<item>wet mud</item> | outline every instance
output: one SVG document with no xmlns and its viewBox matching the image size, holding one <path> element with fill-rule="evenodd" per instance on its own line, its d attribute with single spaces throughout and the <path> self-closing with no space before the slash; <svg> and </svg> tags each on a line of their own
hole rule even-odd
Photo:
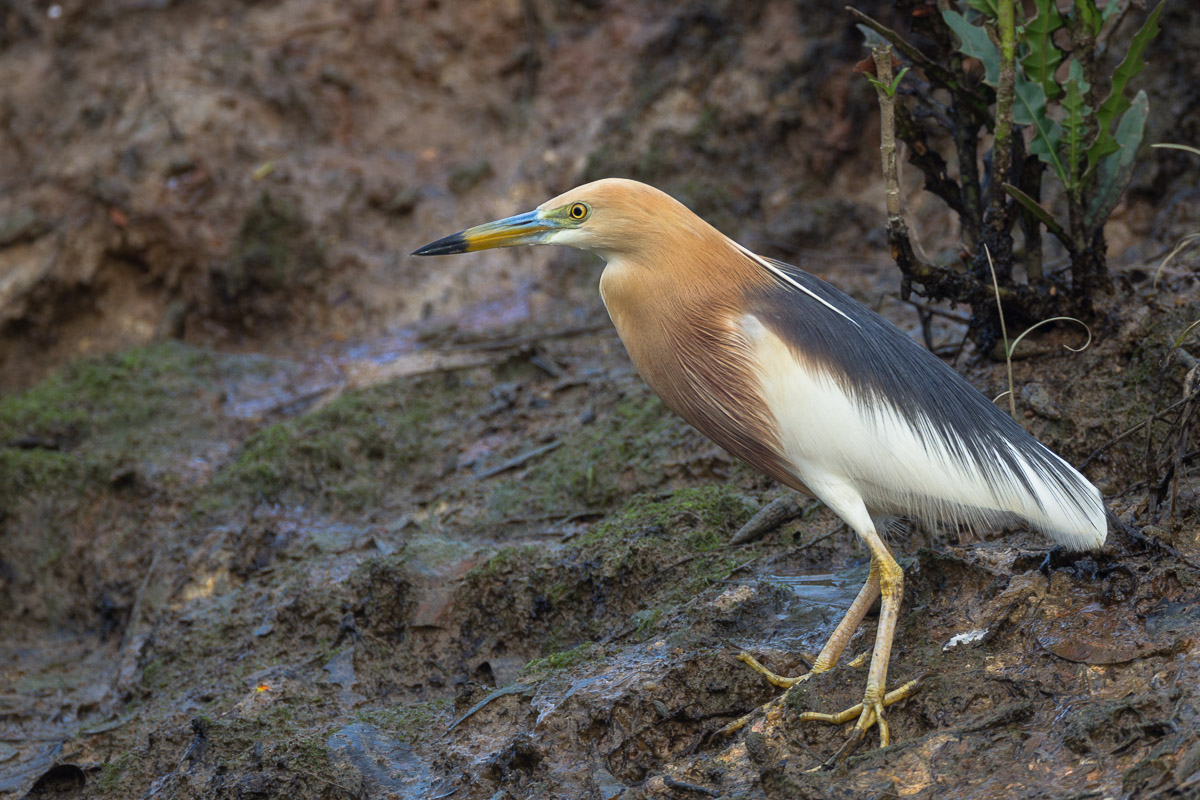
<svg viewBox="0 0 1200 800">
<path fill-rule="evenodd" d="M 873 642 L 874 611 L 853 639 L 841 665 L 792 691 L 782 708 L 727 736 L 718 731 L 780 694 L 735 657 L 744 650 L 781 675 L 801 674 L 865 579 L 868 556 L 841 522 L 817 504 L 800 507 L 800 518 L 744 544 L 729 545 L 742 524 L 781 492 L 672 417 L 636 378 L 611 332 L 597 324 L 585 332 L 457 343 L 407 336 L 335 348 L 304 361 L 232 355 L 172 343 L 79 363 L 0 407 L 8 448 L 3 589 L 3 792 L 14 797 L 678 797 L 681 793 L 748 798 L 932 796 L 996 797 L 1189 796 L 1197 782 L 1196 674 L 1200 600 L 1195 508 L 1185 500 L 1160 502 L 1157 525 L 1147 525 L 1149 492 L 1120 468 L 1143 457 L 1144 441 L 1117 441 L 1092 458 L 1117 518 L 1102 552 L 1067 554 L 1027 531 L 990 531 L 981 539 L 895 525 L 890 538 L 908 578 L 891 670 L 892 686 L 921 676 L 921 690 L 887 710 L 894 745 L 881 750 L 873 733 L 844 763 L 815 772 L 846 740 L 844 727 L 797 720 L 804 711 L 836 712 L 860 701 L 866 670 L 849 664 Z M 1184 375 L 1161 370 L 1167 336 L 1194 306 L 1118 329 L 1083 356 L 1123 365 L 1121 373 L 1091 371 L 1078 355 L 1017 361 L 1017 381 L 1036 380 L 1068 413 L 1057 419 L 1031 414 L 1026 424 L 1079 463 L 1131 418 L 1111 415 L 1112 386 L 1144 372 L 1147 403 Z M 979 359 L 971 375 L 986 389 L 1003 371 Z M 490 362 L 437 363 L 468 352 Z"/>
</svg>

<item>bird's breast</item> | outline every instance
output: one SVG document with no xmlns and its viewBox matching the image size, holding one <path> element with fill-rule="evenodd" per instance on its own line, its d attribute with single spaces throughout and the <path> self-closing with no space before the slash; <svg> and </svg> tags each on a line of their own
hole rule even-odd
<svg viewBox="0 0 1200 800">
<path fill-rule="evenodd" d="M 726 299 L 711 296 L 701 301 L 667 290 L 632 284 L 628 272 L 610 266 L 601 278 L 601 294 L 611 318 L 639 374 L 668 407 L 729 452 L 780 481 L 802 490 L 782 453 L 777 423 L 764 398 L 752 357 L 755 344 L 746 338 L 740 309 Z"/>
</svg>

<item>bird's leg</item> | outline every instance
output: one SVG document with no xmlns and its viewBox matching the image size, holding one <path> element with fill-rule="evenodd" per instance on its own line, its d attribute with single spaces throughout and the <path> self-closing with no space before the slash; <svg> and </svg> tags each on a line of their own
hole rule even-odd
<svg viewBox="0 0 1200 800">
<path fill-rule="evenodd" d="M 851 483 L 827 478 L 823 482 L 806 481 L 824 502 L 854 529 L 870 550 L 871 564 L 868 580 L 809 672 L 795 679 L 779 677 L 755 662 L 751 665 L 775 684 L 789 687 L 783 695 L 722 729 L 719 733 L 728 733 L 739 729 L 762 713 L 777 717 L 784 701 L 797 684 L 834 665 L 867 611 L 878 595 L 882 598 L 880 613 L 863 702 L 836 714 L 805 712 L 798 717 L 802 721 L 822 721 L 840 724 L 856 720 L 849 739 L 827 764 L 838 761 L 851 753 L 872 726 L 879 726 L 881 747 L 890 745 L 890 734 L 884 714 L 885 707 L 914 693 L 920 687 L 920 679 L 909 682 L 891 692 L 886 691 L 887 672 L 893 638 L 903 593 L 903 572 L 882 541 L 859 493 Z"/>
<path fill-rule="evenodd" d="M 738 659 L 760 673 L 773 685 L 790 690 L 796 685 L 806 681 L 813 675 L 829 670 L 835 665 L 869 609 L 880 595 L 880 574 L 873 559 L 870 572 L 867 580 L 807 672 L 795 677 L 781 676 L 765 667 L 747 652 L 739 652 Z M 718 735 L 724 735 L 735 732 L 760 715 L 782 707 L 789 692 L 785 693 L 719 730 Z"/>
<path fill-rule="evenodd" d="M 761 674 L 773 685 L 783 688 L 789 688 L 809 679 L 812 675 L 827 671 L 836 665 L 851 638 L 869 609 L 880 595 L 880 578 L 873 559 L 869 577 L 808 671 L 798 677 L 785 677 L 773 672 L 762 665 L 748 653 L 743 652 L 738 655 L 739 659 Z"/>
<path fill-rule="evenodd" d="M 861 703 L 837 714 L 806 712 L 799 716 L 800 721 L 821 721 L 839 724 L 857 719 L 849 740 L 830 761 L 835 762 L 852 752 L 873 724 L 879 727 L 881 748 L 890 745 L 890 734 L 884 714 L 884 707 L 909 696 L 919 688 L 920 680 L 911 681 L 891 692 L 886 691 L 887 672 L 894 633 L 903 592 L 903 572 L 872 526 L 858 532 L 872 552 L 872 573 L 877 572 L 882 599 L 875 643 L 864 696 Z"/>
</svg>

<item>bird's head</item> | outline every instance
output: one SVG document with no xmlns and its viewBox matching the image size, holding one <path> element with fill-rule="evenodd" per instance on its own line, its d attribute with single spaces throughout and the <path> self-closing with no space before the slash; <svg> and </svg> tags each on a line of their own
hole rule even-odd
<svg viewBox="0 0 1200 800">
<path fill-rule="evenodd" d="M 607 260 L 615 256 L 643 255 L 662 247 L 671 236 L 711 235 L 711 228 L 680 203 L 657 189 L 633 180 L 609 178 L 582 185 L 547 201 L 531 211 L 463 230 L 419 248 L 412 254 L 419 256 L 446 255 L 494 248 L 527 245 L 561 245 L 594 252 Z"/>
</svg>

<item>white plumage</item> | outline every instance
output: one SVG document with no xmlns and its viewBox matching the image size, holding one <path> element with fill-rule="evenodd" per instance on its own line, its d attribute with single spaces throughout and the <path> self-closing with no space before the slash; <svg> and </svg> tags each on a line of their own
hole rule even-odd
<svg viewBox="0 0 1200 800">
<path fill-rule="evenodd" d="M 1080 504 L 1058 482 L 1048 480 L 1038 466 L 1025 460 L 1021 451 L 1006 442 L 1010 459 L 995 458 L 998 480 L 989 481 L 975 463 L 954 457 L 941 436 L 915 434 L 919 421 L 879 399 L 868 405 L 849 396 L 832 377 L 817 370 L 797 368 L 796 357 L 787 345 L 751 314 L 742 322 L 763 397 L 777 423 L 783 450 L 797 478 L 819 496 L 818 486 L 834 484 L 857 493 L 872 516 L 900 514 L 935 522 L 962 523 L 975 527 L 1010 522 L 1016 517 L 1027 521 L 1067 548 L 1086 549 L 1103 545 L 1106 533 L 1105 510 L 1099 492 L 1063 460 L 1038 444 L 1045 454 L 1076 476 L 1085 488 L 1086 503 Z M 1023 483 L 1005 462 L 1016 462 L 1024 472 Z"/>
</svg>

